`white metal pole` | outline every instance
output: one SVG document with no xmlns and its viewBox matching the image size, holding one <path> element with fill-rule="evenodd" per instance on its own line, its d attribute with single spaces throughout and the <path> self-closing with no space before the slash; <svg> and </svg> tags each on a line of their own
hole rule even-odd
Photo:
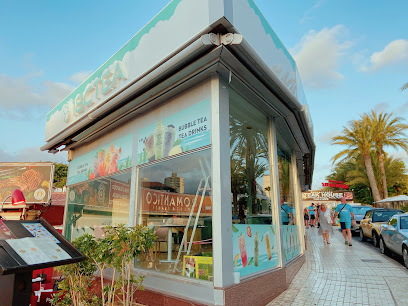
<svg viewBox="0 0 408 306">
<path fill-rule="evenodd" d="M 304 221 L 303 214 L 302 199 L 300 189 L 300 184 L 296 160 L 296 153 L 292 152 L 291 160 L 294 190 L 295 205 L 296 217 L 296 223 L 298 226 L 298 234 L 300 246 L 300 252 L 303 253 L 304 251 Z"/>
<path fill-rule="evenodd" d="M 229 130 L 229 85 L 217 75 L 214 75 L 211 80 L 211 128 L 212 150 L 212 187 L 213 215 L 212 219 L 213 225 L 213 257 L 214 287 L 222 288 L 233 284 L 233 277 L 232 226 L 231 195 L 230 143 Z M 215 304 L 223 303 L 223 291 L 221 289 L 214 292 L 215 300 Z"/>
<path fill-rule="evenodd" d="M 282 240 L 283 235 L 282 233 L 281 218 L 280 197 L 279 182 L 278 159 L 277 149 L 276 130 L 276 124 L 273 118 L 268 122 L 270 122 L 269 129 L 269 147 L 271 182 L 271 193 L 272 215 L 273 224 L 275 225 L 275 232 L 276 244 L 278 255 L 278 266 L 281 267 L 283 266 L 283 257 L 284 255 L 282 245 Z"/>
<path fill-rule="evenodd" d="M 135 226 L 135 222 L 137 210 L 136 211 L 137 203 L 137 198 L 138 190 L 137 186 L 138 182 L 137 177 L 137 167 L 133 166 L 131 170 L 131 181 L 129 201 L 129 210 L 128 223 L 129 227 Z"/>
</svg>

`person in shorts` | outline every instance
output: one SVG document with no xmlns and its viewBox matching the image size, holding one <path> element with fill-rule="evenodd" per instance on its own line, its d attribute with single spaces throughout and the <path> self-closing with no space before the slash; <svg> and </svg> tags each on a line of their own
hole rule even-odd
<svg viewBox="0 0 408 306">
<path fill-rule="evenodd" d="M 304 210 L 304 219 L 305 227 L 308 228 L 309 228 L 309 212 L 307 207 L 305 207 Z"/>
<path fill-rule="evenodd" d="M 338 204 L 335 210 L 335 216 L 336 218 L 339 214 L 340 219 L 340 223 L 342 231 L 343 236 L 345 240 L 345 244 L 351 246 L 352 246 L 351 235 L 351 228 L 354 224 L 354 215 L 352 207 L 348 204 L 346 204 L 346 200 L 344 196 L 341 199 L 341 204 Z"/>
<path fill-rule="evenodd" d="M 313 203 L 308 207 L 310 219 L 310 226 L 313 227 L 314 227 L 315 223 L 315 210 L 314 203 Z"/>
</svg>

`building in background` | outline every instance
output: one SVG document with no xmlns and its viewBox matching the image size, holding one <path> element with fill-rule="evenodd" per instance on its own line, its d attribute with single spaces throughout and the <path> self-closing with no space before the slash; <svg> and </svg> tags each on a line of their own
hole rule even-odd
<svg viewBox="0 0 408 306">
<path fill-rule="evenodd" d="M 172 174 L 170 177 L 166 177 L 164 181 L 164 184 L 167 186 L 174 188 L 179 193 L 184 193 L 184 178 L 180 177 L 178 177 L 176 172 L 172 172 Z"/>
<path fill-rule="evenodd" d="M 350 190 L 338 190 L 332 191 L 326 190 L 311 190 L 302 193 L 302 197 L 303 207 L 309 207 L 313 202 L 316 206 L 318 202 L 319 203 L 324 203 L 330 208 L 334 207 L 341 203 L 341 197 L 345 197 L 347 203 L 351 204 L 354 203 L 354 191 Z"/>
</svg>

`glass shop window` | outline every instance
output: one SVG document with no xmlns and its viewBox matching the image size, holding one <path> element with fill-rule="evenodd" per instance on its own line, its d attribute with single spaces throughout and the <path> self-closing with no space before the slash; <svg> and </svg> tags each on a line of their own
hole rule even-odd
<svg viewBox="0 0 408 306">
<path fill-rule="evenodd" d="M 104 227 L 122 224 L 128 224 L 129 218 L 129 207 L 131 175 L 130 170 L 116 174 L 73 185 L 68 187 L 68 202 L 65 226 L 65 235 L 67 239 L 72 241 L 86 233 L 92 234 L 97 238 L 102 238 L 104 231 Z"/>
<path fill-rule="evenodd" d="M 138 222 L 151 228 L 157 237 L 156 241 L 152 249 L 143 254 L 138 258 L 137 267 L 194 278 L 213 281 L 212 262 L 212 217 L 211 174 L 211 149 L 187 154 L 157 163 L 140 167 L 138 177 Z"/>
<path fill-rule="evenodd" d="M 269 165 L 269 145 L 268 141 L 269 121 L 267 116 L 235 92 L 230 90 L 230 151 L 231 173 L 231 198 L 233 241 L 233 258 L 234 272 L 239 272 L 241 277 L 277 266 L 278 262 L 278 253 L 276 247 L 275 226 L 272 220 L 271 195 L 271 179 Z"/>
<path fill-rule="evenodd" d="M 297 214 L 294 196 L 294 187 L 293 172 L 290 153 L 283 149 L 278 141 L 278 172 L 279 176 L 280 206 L 281 219 L 282 237 L 282 247 L 284 251 L 284 261 L 289 261 L 300 254 L 299 226 L 296 223 L 296 216 Z"/>
</svg>

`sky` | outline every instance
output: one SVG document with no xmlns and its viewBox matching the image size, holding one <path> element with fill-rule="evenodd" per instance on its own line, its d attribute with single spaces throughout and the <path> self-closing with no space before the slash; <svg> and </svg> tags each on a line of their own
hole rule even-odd
<svg viewBox="0 0 408 306">
<path fill-rule="evenodd" d="M 391 112 L 405 120 L 408 113 L 408 91 L 402 93 L 400 89 L 408 80 L 408 20 L 406 16 L 408 1 L 403 0 L 387 1 L 350 0 L 336 1 L 332 0 L 300 1 L 254 0 L 258 7 L 283 43 L 296 61 L 313 121 L 316 150 L 313 184 L 312 189 L 319 189 L 330 173 L 333 165 L 331 159 L 342 147 L 330 146 L 330 139 L 340 132 L 348 121 L 359 118 L 362 114 L 373 110 Z M 41 161 L 66 162 L 66 152 L 51 154 L 38 149 L 45 144 L 45 114 L 55 106 L 127 42 L 167 4 L 169 0 L 137 0 L 112 3 L 104 0 L 38 1 L 22 1 L 16 0 L 3 2 L 0 12 L 0 117 L 3 127 L 0 131 L 0 162 Z M 408 155 L 404 152 L 387 150 L 394 156 L 402 159 L 408 164 Z"/>
</svg>

